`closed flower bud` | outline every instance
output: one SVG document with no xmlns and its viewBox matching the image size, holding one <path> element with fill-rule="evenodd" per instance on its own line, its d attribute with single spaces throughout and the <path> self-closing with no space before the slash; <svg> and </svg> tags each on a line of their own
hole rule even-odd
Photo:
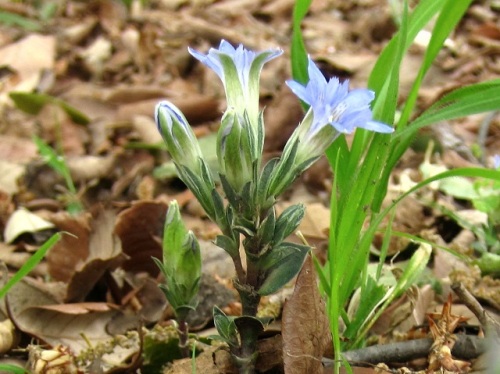
<svg viewBox="0 0 500 374">
<path fill-rule="evenodd" d="M 177 107 L 168 101 L 162 101 L 156 105 L 155 112 L 156 123 L 161 134 L 167 146 L 169 153 L 176 164 L 184 166 L 196 173 L 199 168 L 199 159 L 203 157 L 196 137 L 185 117 Z"/>
<path fill-rule="evenodd" d="M 196 238 L 192 232 L 187 230 L 182 220 L 177 202 L 174 200 L 170 204 L 168 209 L 164 228 L 163 247 L 163 263 L 157 262 L 166 278 L 166 283 L 163 288 L 169 302 L 176 311 L 178 308 L 195 307 L 195 298 L 199 288 L 199 282 L 201 275 L 201 257 L 199 244 Z"/>
<path fill-rule="evenodd" d="M 229 108 L 225 113 L 222 119 L 221 127 L 218 133 L 217 142 L 217 154 L 221 173 L 224 175 L 231 186 L 237 193 L 240 192 L 243 186 L 252 179 L 252 165 L 258 156 L 258 150 L 255 149 L 255 143 L 251 126 L 248 121 L 238 115 L 238 114 L 233 108 Z"/>
</svg>

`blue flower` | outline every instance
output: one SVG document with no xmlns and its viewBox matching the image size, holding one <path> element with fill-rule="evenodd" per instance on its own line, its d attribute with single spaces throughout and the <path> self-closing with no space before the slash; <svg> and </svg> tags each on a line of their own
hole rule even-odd
<svg viewBox="0 0 500 374">
<path fill-rule="evenodd" d="M 497 154 L 493 156 L 493 168 L 495 169 L 499 169 L 500 167 L 500 154 Z"/>
<path fill-rule="evenodd" d="M 312 137 L 328 124 L 334 127 L 338 132 L 349 134 L 353 132 L 356 127 L 382 133 L 391 133 L 395 130 L 386 124 L 379 122 L 373 120 L 370 105 L 375 96 L 373 91 L 366 89 L 356 89 L 349 91 L 349 82 L 347 81 L 340 83 L 338 79 L 334 77 L 327 81 L 319 69 L 309 57 L 308 69 L 309 77 L 309 81 L 306 86 L 294 81 L 287 81 L 286 83 L 294 93 L 297 96 L 303 101 L 311 106 L 314 118 L 309 131 L 309 137 Z"/>
<path fill-rule="evenodd" d="M 238 111 L 243 118 L 245 109 L 253 126 L 257 126 L 259 111 L 259 81 L 262 68 L 265 63 L 277 57 L 284 52 L 278 48 L 271 49 L 261 52 L 256 52 L 246 49 L 241 44 L 236 48 L 226 41 L 222 40 L 218 49 L 211 48 L 206 55 L 191 48 L 188 48 L 190 54 L 215 72 L 223 82 L 225 90 L 228 105 Z"/>
</svg>

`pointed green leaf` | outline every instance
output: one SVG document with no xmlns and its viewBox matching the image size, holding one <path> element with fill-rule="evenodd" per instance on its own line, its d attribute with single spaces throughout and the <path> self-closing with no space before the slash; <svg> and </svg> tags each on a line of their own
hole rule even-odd
<svg viewBox="0 0 500 374">
<path fill-rule="evenodd" d="M 236 326 L 234 322 L 235 317 L 229 317 L 220 309 L 215 305 L 213 309 L 213 314 L 214 324 L 219 334 L 224 341 L 231 346 L 238 346 L 238 335 Z"/>
<path fill-rule="evenodd" d="M 8 95 L 14 102 L 19 109 L 27 113 L 35 115 L 38 114 L 45 105 L 51 103 L 60 106 L 70 117 L 75 123 L 85 125 L 89 123 L 90 119 L 84 114 L 64 101 L 45 94 L 21 92 L 12 92 Z"/>
<path fill-rule="evenodd" d="M 296 276 L 302 266 L 305 257 L 309 251 L 310 247 L 293 243 L 284 242 L 266 254 L 262 264 L 264 269 L 267 269 L 264 281 L 258 291 L 261 296 L 265 296 L 273 293 L 279 290 L 295 276 Z"/>
</svg>

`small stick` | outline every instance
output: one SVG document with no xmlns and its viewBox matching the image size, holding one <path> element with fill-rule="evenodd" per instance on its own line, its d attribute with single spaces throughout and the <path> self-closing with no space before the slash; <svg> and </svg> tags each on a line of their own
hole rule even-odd
<svg viewBox="0 0 500 374">
<path fill-rule="evenodd" d="M 461 282 L 456 282 L 451 285 L 452 289 L 459 298 L 471 311 L 478 319 L 483 328 L 487 334 L 493 334 L 497 337 L 500 337 L 500 327 L 496 321 L 488 314 L 478 301 L 465 287 Z"/>
</svg>

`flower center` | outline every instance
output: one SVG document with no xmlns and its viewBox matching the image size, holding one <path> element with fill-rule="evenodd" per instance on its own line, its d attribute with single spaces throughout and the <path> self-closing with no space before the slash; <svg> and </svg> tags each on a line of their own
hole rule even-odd
<svg viewBox="0 0 500 374">
<path fill-rule="evenodd" d="M 335 122 L 339 122 L 340 117 L 344 114 L 347 109 L 347 106 L 345 102 L 342 102 L 340 103 L 334 107 L 330 114 L 329 118 L 328 116 L 328 121 L 331 123 Z"/>
</svg>

